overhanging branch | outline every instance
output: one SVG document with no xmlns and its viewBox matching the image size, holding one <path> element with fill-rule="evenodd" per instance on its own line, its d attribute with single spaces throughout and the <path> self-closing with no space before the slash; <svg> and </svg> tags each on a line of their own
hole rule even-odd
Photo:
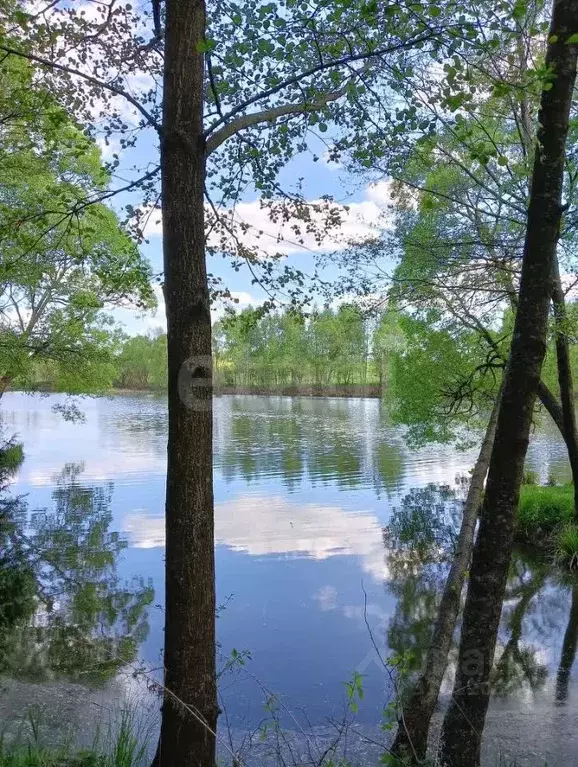
<svg viewBox="0 0 578 767">
<path fill-rule="evenodd" d="M 208 139 L 206 146 L 207 155 L 209 155 L 228 139 L 232 136 L 251 126 L 267 122 L 272 122 L 283 116 L 291 115 L 304 114 L 317 111 L 329 103 L 338 100 L 346 93 L 348 82 L 341 89 L 331 92 L 311 103 L 290 103 L 240 116 L 225 125 Z"/>
<path fill-rule="evenodd" d="M 206 136 L 210 135 L 215 129 L 224 124 L 257 102 L 267 99 L 291 86 L 295 85 L 312 76 L 331 69 L 336 69 L 360 61 L 366 61 L 419 45 L 435 37 L 435 32 L 429 32 L 417 37 L 382 48 L 357 54 L 351 54 L 326 62 L 322 62 L 311 68 L 288 78 L 275 86 L 259 93 L 233 108 L 229 113 L 224 115 L 213 124 L 206 132 Z"/>
</svg>

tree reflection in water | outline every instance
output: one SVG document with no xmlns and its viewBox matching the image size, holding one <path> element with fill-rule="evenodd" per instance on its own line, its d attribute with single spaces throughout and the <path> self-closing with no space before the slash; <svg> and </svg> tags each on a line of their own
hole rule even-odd
<svg viewBox="0 0 578 767">
<path fill-rule="evenodd" d="M 384 532 L 390 578 L 386 588 L 396 597 L 396 608 L 389 624 L 387 638 L 391 653 L 406 657 L 410 684 L 422 667 L 436 617 L 438 606 L 460 521 L 462 488 L 455 490 L 446 486 L 432 485 L 425 488 L 412 489 L 403 499 Z M 550 670 L 545 661 L 547 648 L 551 645 L 552 637 L 563 632 L 563 619 L 568 615 L 554 693 L 559 705 L 567 700 L 570 676 L 578 645 L 578 586 L 576 579 L 564 583 L 545 555 L 536 550 L 517 548 L 513 556 L 502 615 L 502 620 L 492 679 L 493 696 L 511 696 L 526 690 L 533 694 L 544 689 Z M 566 594 L 571 591 L 570 612 L 566 611 Z M 455 647 L 450 654 L 449 670 L 455 658 Z"/>
<path fill-rule="evenodd" d="M 578 642 L 578 584 L 575 573 L 568 576 L 572 579 L 570 584 L 571 594 L 571 602 L 567 625 L 565 630 L 556 681 L 555 697 L 557 705 L 564 705 L 567 701 L 568 697 L 570 677 L 576 654 Z"/>
<path fill-rule="evenodd" d="M 353 407 L 348 400 L 304 398 L 269 398 L 265 414 L 261 400 L 242 397 L 231 399 L 226 429 L 222 434 L 217 433 L 215 445 L 215 463 L 225 480 L 230 482 L 240 476 L 247 483 L 267 477 L 274 477 L 280 480 L 288 492 L 295 492 L 305 480 L 314 485 L 332 485 L 349 490 L 360 487 L 369 476 L 377 494 L 395 492 L 400 488 L 405 468 L 405 455 L 401 441 L 387 426 L 385 408 L 379 411 L 379 422 L 375 423 L 374 413 L 370 419 L 359 406 Z"/>
<path fill-rule="evenodd" d="M 23 458 L 14 455 L 15 445 L 6 442 L 2 451 L 0 506 L 0 672 L 12 678 L 37 682 L 59 678 L 94 685 L 102 684 L 136 659 L 138 648 L 148 633 L 147 610 L 153 599 L 153 587 L 139 578 L 124 584 L 117 575 L 117 560 L 126 543 L 117 533 L 110 530 L 113 485 L 89 486 L 81 482 L 82 465 L 67 465 L 56 478 L 50 508 L 30 511 L 24 498 L 13 497 L 8 492 L 7 483 Z"/>
</svg>

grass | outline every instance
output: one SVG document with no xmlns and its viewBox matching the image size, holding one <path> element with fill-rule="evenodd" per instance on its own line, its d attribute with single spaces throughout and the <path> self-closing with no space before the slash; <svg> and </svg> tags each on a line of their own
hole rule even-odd
<svg viewBox="0 0 578 767">
<path fill-rule="evenodd" d="M 578 526 L 573 523 L 568 523 L 559 530 L 555 536 L 555 560 L 560 566 L 567 567 L 571 570 L 578 570 Z"/>
<path fill-rule="evenodd" d="M 571 522 L 574 514 L 574 494 L 572 485 L 550 486 L 543 486 L 531 484 L 522 485 L 517 516 L 517 531 L 519 536 L 532 542 L 538 543 L 549 537 L 559 529 Z"/>
<path fill-rule="evenodd" d="M 91 749 L 76 750 L 70 746 L 54 747 L 41 746 L 39 735 L 39 722 L 31 716 L 30 721 L 32 733 L 29 742 L 8 744 L 4 738 L 0 738 L 0 767 L 144 767 L 150 765 L 150 732 L 142 728 L 133 709 L 122 709 L 118 723 L 114 731 L 109 727 L 104 738 L 98 731 Z"/>
<path fill-rule="evenodd" d="M 42 748 L 32 743 L 27 746 L 15 746 L 7 748 L 3 747 L 0 753 L 0 767 L 106 767 L 106 756 L 90 752 L 81 752 L 75 755 L 71 755 L 62 749 L 52 749 Z"/>
<path fill-rule="evenodd" d="M 521 489 L 517 518 L 517 535 L 522 541 L 548 549 L 553 554 L 555 562 L 559 567 L 578 570 L 578 526 L 574 519 L 574 489 L 572 485 L 552 486 L 541 486 L 534 484 L 524 484 Z"/>
</svg>

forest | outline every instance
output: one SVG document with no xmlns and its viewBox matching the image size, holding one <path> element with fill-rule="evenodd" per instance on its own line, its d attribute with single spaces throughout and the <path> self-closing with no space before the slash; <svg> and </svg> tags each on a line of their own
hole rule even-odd
<svg viewBox="0 0 578 767">
<path fill-rule="evenodd" d="M 49 484 L 43 474 L 31 476 L 53 511 L 35 509 L 17 494 L 29 460 L 14 425 L 19 394 L 70 395 L 50 401 L 63 422 L 81 420 L 87 399 L 120 390 L 160 392 L 165 421 L 149 418 L 163 442 L 163 521 L 140 548 L 163 544 L 161 657 L 152 670 L 138 671 L 158 701 L 152 749 L 86 750 L 81 726 L 75 742 L 34 749 L 29 739 L 0 738 L 0 766 L 212 767 L 216 764 L 335 767 L 373 764 L 344 748 L 344 728 L 313 754 L 310 734 L 301 729 L 307 748 L 300 754 L 282 732 L 281 716 L 267 698 L 272 723 L 259 733 L 272 747 L 266 761 L 246 732 L 239 745 L 227 736 L 226 674 L 245 667 L 247 656 L 237 649 L 219 666 L 221 614 L 216 548 L 227 538 L 214 490 L 224 459 L 214 446 L 226 426 L 247 451 L 238 458 L 248 485 L 260 459 L 290 475 L 295 465 L 324 466 L 324 477 L 357 476 L 364 460 L 380 493 L 394 484 L 383 467 L 402 460 L 369 452 L 371 424 L 363 415 L 366 450 L 333 450 L 325 444 L 323 415 L 308 436 L 266 430 L 269 416 L 249 418 L 239 441 L 239 420 L 216 421 L 228 392 L 379 395 L 379 428 L 401 427 L 406 450 L 473 449 L 470 470 L 453 487 L 408 489 L 379 531 L 393 592 L 402 571 L 437 572 L 422 624 L 403 626 L 404 588 L 399 587 L 388 655 L 368 632 L 390 685 L 379 707 L 381 764 L 474 767 L 489 763 L 483 753 L 488 713 L 515 665 L 539 688 L 541 663 L 520 643 L 511 594 L 527 605 L 551 577 L 571 594 L 555 696 L 565 704 L 578 631 L 578 430 L 576 414 L 578 108 L 577 104 L 578 0 L 137 0 L 0 0 L 0 534 L 0 669 L 7 678 L 106 682 L 137 662 L 154 596 L 144 579 L 128 585 L 116 574 L 125 544 L 111 528 L 111 491 L 98 484 L 108 472 L 106 431 L 95 483 L 81 482 L 82 464 L 68 464 Z M 526 461 L 540 423 L 547 423 L 561 445 L 568 476 L 539 483 Z M 355 669 L 343 684 L 347 716 L 355 716 L 364 695 L 364 676 Z M 327 487 L 322 482 L 310 511 L 341 520 Z M 30 461 L 48 439 L 59 453 L 60 427 L 52 426 L 30 450 Z M 513 638 L 502 649 L 499 622 L 507 615 Z M 414 630 L 422 635 L 417 653 L 400 649 Z M 252 548 L 241 535 L 229 545 L 233 554 Z M 301 539 L 289 553 L 310 549 L 306 522 Z M 146 454 L 135 447 L 123 451 L 126 461 Z M 330 611 L 332 592 L 324 591 L 321 612 Z M 250 518 L 259 500 L 238 508 Z M 328 544 L 317 560 L 329 559 L 335 547 Z M 336 441 L 348 444 L 343 423 Z"/>
</svg>

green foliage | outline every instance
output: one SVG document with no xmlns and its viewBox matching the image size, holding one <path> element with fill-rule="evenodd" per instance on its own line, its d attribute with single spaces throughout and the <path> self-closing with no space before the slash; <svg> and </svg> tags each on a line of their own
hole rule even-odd
<svg viewBox="0 0 578 767">
<path fill-rule="evenodd" d="M 390 331 L 384 331 L 384 320 L 373 331 L 372 323 L 356 306 L 346 305 L 335 311 L 328 309 L 306 316 L 291 310 L 269 313 L 250 308 L 237 313 L 231 312 L 215 324 L 213 330 L 213 349 L 216 386 L 242 386 L 269 389 L 284 386 L 350 386 L 382 383 L 387 375 L 389 351 L 399 340 L 399 333 L 393 341 Z M 163 390 L 167 385 L 166 335 L 159 332 L 132 337 L 125 340 L 115 358 L 114 384 L 117 388 L 143 390 Z"/>
<path fill-rule="evenodd" d="M 352 675 L 352 679 L 344 683 L 348 705 L 350 709 L 353 713 L 358 713 L 359 707 L 359 703 L 363 698 L 364 694 L 363 685 L 363 676 L 356 671 Z"/>
<path fill-rule="evenodd" d="M 395 509 L 390 523 L 384 531 L 384 540 L 388 553 L 387 563 L 390 574 L 386 587 L 396 600 L 395 610 L 387 629 L 387 644 L 399 665 L 398 671 L 399 679 L 398 700 L 393 702 L 396 708 L 404 703 L 417 673 L 422 669 L 431 638 L 447 573 L 447 564 L 453 553 L 453 546 L 460 522 L 461 504 L 454 491 L 447 487 L 432 484 L 425 488 L 413 488 L 403 498 L 399 507 Z M 391 720 L 391 709 L 385 722 Z"/>
<path fill-rule="evenodd" d="M 123 344 L 120 352 L 115 359 L 115 368 L 114 385 L 119 388 L 141 390 L 165 390 L 167 383 L 167 359 L 166 336 L 160 332 L 145 336 L 141 335 L 129 338 Z"/>
<path fill-rule="evenodd" d="M 105 767 L 104 758 L 96 754 L 88 752 L 72 755 L 66 750 L 35 747 L 14 747 L 0 751 L 0 767 Z"/>
<path fill-rule="evenodd" d="M 461 504 L 454 490 L 448 486 L 430 484 L 424 488 L 413 488 L 403 497 L 401 506 L 394 509 L 388 528 L 388 542 L 396 552 L 409 552 L 424 564 L 429 560 L 439 560 L 443 553 L 449 551 L 454 537 Z"/>
<path fill-rule="evenodd" d="M 4 490 L 6 485 L 21 465 L 24 459 L 24 454 L 23 445 L 15 441 L 15 439 L 9 439 L 0 444 L 0 491 Z"/>
<path fill-rule="evenodd" d="M 388 294 L 391 303 L 409 317 L 408 323 L 423 322 L 423 331 L 407 337 L 398 368 L 393 367 L 394 419 L 409 426 L 409 438 L 416 443 L 456 439 L 464 423 L 471 427 L 488 409 L 487 393 L 494 396 L 511 339 L 513 301 L 518 286 L 527 212 L 528 178 L 532 166 L 535 125 L 528 115 L 536 114 L 541 90 L 551 84 L 551 74 L 544 70 L 543 55 L 528 57 L 520 49 L 520 24 L 531 37 L 545 32 L 543 9 L 523 3 L 503 3 L 483 9 L 489 35 L 483 45 L 472 44 L 455 56 L 447 48 L 431 67 L 422 59 L 400 78 L 404 83 L 396 87 L 398 102 L 395 118 L 412 126 L 391 139 L 382 129 L 378 148 L 359 149 L 359 166 L 372 169 L 378 178 L 391 180 L 395 211 L 393 231 L 385 231 L 379 241 L 349 252 L 343 265 L 358 291 Z M 561 233 L 560 259 L 566 262 L 561 272 L 574 273 L 575 237 L 572 226 L 564 226 Z M 575 149 L 568 151 L 569 166 L 565 184 L 565 201 L 575 209 L 574 183 Z M 466 353 L 455 354 L 451 343 L 470 336 Z M 507 76 L 495 77 L 498 56 L 509 63 Z M 554 358 L 551 354 L 547 382 L 555 381 Z M 574 119 L 569 147 L 576 146 L 576 127 Z M 392 256 L 398 260 L 389 288 Z"/>
<path fill-rule="evenodd" d="M 352 305 L 343 305 L 337 310 L 315 311 L 308 317 L 291 310 L 263 315 L 259 312 L 249 308 L 237 314 L 230 314 L 215 324 L 213 349 L 217 384 L 238 385 L 269 388 L 279 386 L 311 384 L 319 386 L 375 383 L 378 379 L 371 353 L 371 338 L 369 322 L 358 308 Z"/>
<path fill-rule="evenodd" d="M 529 539 L 539 540 L 541 536 L 548 535 L 558 527 L 571 520 L 574 514 L 574 494 L 572 485 L 558 486 L 542 486 L 531 484 L 525 484 L 521 489 L 517 517 L 517 524 L 518 534 Z"/>
<path fill-rule="evenodd" d="M 109 387 L 114 374 L 113 359 L 120 335 L 104 309 L 122 305 L 146 308 L 154 306 L 149 267 L 114 212 L 99 200 L 105 197 L 109 178 L 102 165 L 99 148 L 34 79 L 32 69 L 21 59 L 7 58 L 0 64 L 0 116 L 3 131 L 0 152 L 0 244 L 3 252 L 0 267 L 0 391 L 11 385 L 26 389 L 35 388 L 50 379 L 59 390 L 74 393 L 101 391 Z"/>
<path fill-rule="evenodd" d="M 524 470 L 522 481 L 522 485 L 538 485 L 538 475 L 536 471 L 530 470 Z"/>
<path fill-rule="evenodd" d="M 460 426 L 464 424 L 475 425 L 485 416 L 491 396 L 495 393 L 497 381 L 491 371 L 480 370 L 478 374 L 473 373 L 480 360 L 479 340 L 476 333 L 456 326 L 437 328 L 434 313 L 427 319 L 419 319 L 404 314 L 399 317 L 399 326 L 404 338 L 402 350 L 392 354 L 391 367 L 390 405 L 393 421 L 408 426 L 407 438 L 412 444 L 419 445 L 432 441 L 445 442 L 456 439 Z"/>
<path fill-rule="evenodd" d="M 247 246 L 231 230 L 231 217 L 218 215 L 216 207 L 232 208 L 248 185 L 259 192 L 274 221 L 290 210 L 296 220 L 293 239 L 300 241 L 313 231 L 321 242 L 326 226 L 318 227 L 310 214 L 314 206 L 305 201 L 299 181 L 289 195 L 279 187 L 279 175 L 288 162 L 314 142 L 335 138 L 335 154 L 349 150 L 363 166 L 383 149 L 382 124 L 402 145 L 422 121 L 415 105 L 394 112 L 389 105 L 404 96 L 414 67 L 442 55 L 459 57 L 465 48 L 499 36 L 489 27 L 481 37 L 469 0 L 448 4 L 425 3 L 417 14 L 412 5 L 369 3 L 246 0 L 216 0 L 208 11 L 205 33 L 190 43 L 206 58 L 204 126 L 209 152 L 206 176 L 206 193 L 216 205 L 208 208 L 206 218 L 211 234 L 209 249 L 232 255 L 234 269 L 250 269 L 251 277 L 291 296 L 297 306 L 303 300 L 305 273 L 280 258 L 259 259 L 259 247 Z M 119 90 L 136 112 L 136 126 L 159 128 L 162 120 L 162 89 L 148 85 L 162 80 L 163 58 L 160 54 L 163 20 L 156 4 L 124 3 L 107 19 L 107 6 L 96 6 L 94 15 L 64 0 L 55 0 L 45 14 L 34 14 L 19 4 L 5 3 L 1 14 L 2 28 L 18 30 L 13 48 L 26 51 L 31 47 L 58 67 L 39 67 L 41 77 L 48 82 L 62 104 L 87 126 L 98 126 L 107 139 L 120 134 L 121 145 L 130 147 L 139 139 L 119 103 Z M 146 205 L 127 206 L 136 216 L 138 230 L 148 203 L 158 200 L 158 188 L 154 177 L 141 185 Z M 463 77 L 458 63 L 453 69 L 452 82 L 442 104 L 462 104 Z M 73 76 L 75 69 L 85 73 L 87 60 L 91 62 L 91 78 Z M 135 74 L 137 81 L 128 93 L 122 90 Z M 237 229 L 246 233 L 244 221 Z"/>
</svg>

